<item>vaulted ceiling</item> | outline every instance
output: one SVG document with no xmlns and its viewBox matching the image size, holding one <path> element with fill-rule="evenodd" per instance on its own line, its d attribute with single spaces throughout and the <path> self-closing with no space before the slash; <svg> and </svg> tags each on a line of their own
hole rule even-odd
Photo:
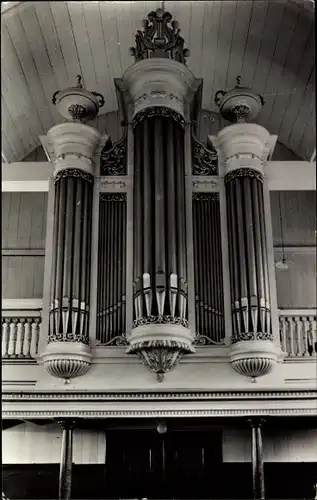
<svg viewBox="0 0 317 500">
<path fill-rule="evenodd" d="M 62 121 L 52 103 L 52 96 L 55 91 L 75 84 L 77 74 L 82 74 L 85 88 L 102 93 L 105 98 L 105 105 L 100 112 L 105 113 L 118 109 L 113 78 L 119 78 L 133 61 L 128 48 L 133 45 L 135 31 L 141 27 L 141 21 L 151 11 L 159 7 L 162 2 L 146 1 L 114 2 L 100 1 L 28 2 L 2 2 L 1 30 L 2 90 L 2 152 L 6 162 L 19 161 L 40 144 L 39 135 L 46 134 L 50 127 Z M 192 51 L 187 64 L 196 76 L 203 79 L 203 109 L 218 111 L 213 101 L 216 90 L 233 88 L 237 75 L 242 75 L 242 82 L 263 95 L 266 103 L 257 122 L 274 134 L 278 134 L 280 141 L 303 159 L 310 159 L 315 148 L 315 62 L 314 39 L 314 3 L 310 0 L 245 0 L 205 1 L 164 1 L 165 7 L 179 23 L 187 47 Z"/>
</svg>

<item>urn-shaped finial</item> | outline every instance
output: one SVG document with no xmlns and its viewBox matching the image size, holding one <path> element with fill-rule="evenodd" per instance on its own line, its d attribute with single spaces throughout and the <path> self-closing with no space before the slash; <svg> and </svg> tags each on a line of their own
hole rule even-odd
<svg viewBox="0 0 317 500">
<path fill-rule="evenodd" d="M 236 78 L 237 85 L 233 89 L 226 91 L 222 90 L 218 90 L 215 95 L 214 101 L 219 108 L 222 116 L 227 120 L 234 123 L 241 123 L 253 121 L 258 115 L 265 102 L 262 96 L 254 92 L 251 88 L 241 85 L 241 75 Z"/>
<path fill-rule="evenodd" d="M 77 82 L 75 87 L 69 87 L 64 90 L 59 90 L 54 93 L 52 100 L 53 104 L 57 106 L 59 113 L 68 120 L 73 121 L 78 121 L 84 123 L 89 120 L 93 120 L 97 115 L 100 109 L 105 103 L 104 98 L 102 95 L 94 91 L 89 91 L 83 88 L 81 75 L 77 75 Z"/>
</svg>

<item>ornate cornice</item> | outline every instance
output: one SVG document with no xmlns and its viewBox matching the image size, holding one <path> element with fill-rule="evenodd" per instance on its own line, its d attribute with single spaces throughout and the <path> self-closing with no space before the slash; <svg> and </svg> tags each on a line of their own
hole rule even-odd
<svg viewBox="0 0 317 500">
<path fill-rule="evenodd" d="M 265 409 L 209 409 L 205 410 L 201 409 L 161 410 L 98 410 L 58 410 L 58 417 L 81 418 L 87 417 L 94 418 L 117 417 L 176 417 L 193 416 L 197 417 L 212 416 L 216 417 L 231 416 L 246 416 L 250 415 L 254 416 L 261 415 L 269 416 L 271 415 L 278 416 L 282 415 L 286 416 L 299 415 L 316 415 L 316 410 L 313 408 L 291 408 L 275 409 L 271 408 Z M 21 410 L 7 411 L 2 411 L 2 418 L 44 418 L 55 417 L 57 412 L 50 410 L 41 410 L 25 411 Z"/>
<path fill-rule="evenodd" d="M 294 399 L 300 400 L 317 398 L 317 390 L 311 390 L 301 391 L 297 390 L 277 391 L 272 390 L 268 391 L 238 391 L 205 391 L 201 392 L 197 391 L 190 392 L 170 391 L 150 391 L 146 392 L 138 391 L 119 392 L 69 391 L 48 391 L 16 392 L 12 391 L 8 392 L 2 392 L 2 401 L 16 401 L 20 400 L 33 401 L 42 401 L 51 400 L 55 401 L 64 400 L 70 400 L 81 401 L 85 400 L 92 401 L 144 401 L 170 401 L 168 400 L 191 401 L 197 400 L 201 401 L 224 400 L 267 400 Z"/>
</svg>

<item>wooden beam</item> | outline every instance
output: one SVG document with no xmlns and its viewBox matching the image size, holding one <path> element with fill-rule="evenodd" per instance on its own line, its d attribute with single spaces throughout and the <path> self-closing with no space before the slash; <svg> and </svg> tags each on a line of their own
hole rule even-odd
<svg viewBox="0 0 317 500">
<path fill-rule="evenodd" d="M 265 173 L 268 180 L 268 187 L 270 191 L 289 191 L 312 190 L 316 190 L 316 162 L 298 161 L 293 162 L 289 161 L 281 162 L 283 161 L 272 161 L 267 164 L 265 168 Z"/>
<path fill-rule="evenodd" d="M 2 162 L 2 191 L 13 192 L 17 191 L 20 192 L 47 192 L 48 190 L 49 179 L 53 173 L 53 165 L 49 162 L 15 162 L 8 164 Z"/>
</svg>

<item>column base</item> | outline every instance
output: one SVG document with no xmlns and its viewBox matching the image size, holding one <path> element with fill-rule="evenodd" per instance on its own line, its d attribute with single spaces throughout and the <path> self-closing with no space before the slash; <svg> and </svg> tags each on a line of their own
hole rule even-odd
<svg viewBox="0 0 317 500">
<path fill-rule="evenodd" d="M 84 375 L 89 369 L 91 364 L 92 358 L 90 347 L 88 345 L 78 342 L 50 342 L 41 357 L 44 362 L 44 367 L 50 375 L 69 381 L 69 379 Z"/>
<path fill-rule="evenodd" d="M 253 378 L 265 375 L 271 372 L 275 364 L 279 361 L 280 355 L 280 348 L 271 341 L 267 340 L 249 340 L 247 341 L 242 341 L 232 344 L 229 357 L 232 368 L 239 374 Z"/>
<path fill-rule="evenodd" d="M 156 374 L 157 380 L 160 382 L 164 380 L 165 374 L 177 366 L 180 361 L 183 354 L 196 352 L 192 344 L 193 338 L 189 329 L 181 325 L 173 324 L 149 324 L 134 328 L 128 340 L 130 345 L 125 352 L 138 354 L 143 364 Z"/>
</svg>

